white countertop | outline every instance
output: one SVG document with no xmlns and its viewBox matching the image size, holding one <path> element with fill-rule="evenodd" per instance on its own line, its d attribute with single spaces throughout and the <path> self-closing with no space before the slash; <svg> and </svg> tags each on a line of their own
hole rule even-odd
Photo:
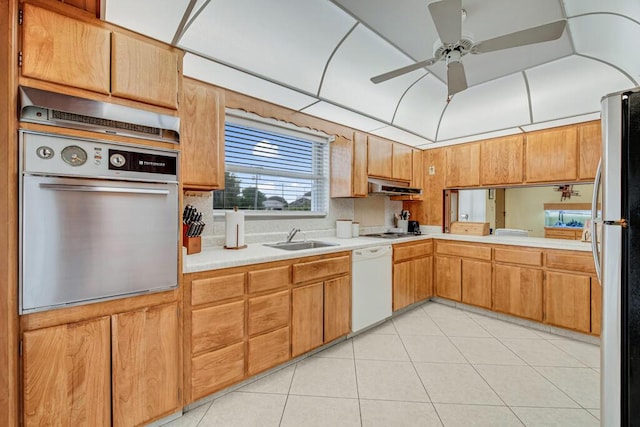
<svg viewBox="0 0 640 427">
<path fill-rule="evenodd" d="M 404 238 L 391 239 L 364 237 L 341 239 L 334 237 L 325 237 L 312 239 L 335 244 L 337 246 L 291 251 L 269 247 L 261 243 L 248 244 L 248 248 L 235 250 L 225 249 L 219 246 L 213 247 L 205 247 L 199 254 L 186 255 L 186 249 L 183 247 L 183 273 L 190 273 L 231 267 L 305 257 L 388 244 L 392 244 L 429 239 L 455 240 L 467 242 L 508 245 L 580 251 L 591 251 L 590 243 L 570 240 L 512 236 L 476 236 L 436 233 L 431 233 L 418 236 L 411 236 Z"/>
</svg>

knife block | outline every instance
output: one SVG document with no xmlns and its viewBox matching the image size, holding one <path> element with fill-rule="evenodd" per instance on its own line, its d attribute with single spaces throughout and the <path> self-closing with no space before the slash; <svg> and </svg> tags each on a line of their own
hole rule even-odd
<svg viewBox="0 0 640 427">
<path fill-rule="evenodd" d="M 201 252 L 201 236 L 193 237 L 188 237 L 186 234 L 188 229 L 188 225 L 183 224 L 183 246 L 187 248 L 187 255 L 195 254 Z"/>
</svg>

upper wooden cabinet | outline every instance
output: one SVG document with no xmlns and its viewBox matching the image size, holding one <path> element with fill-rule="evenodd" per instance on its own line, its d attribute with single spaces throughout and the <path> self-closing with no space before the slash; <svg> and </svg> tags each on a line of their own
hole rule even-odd
<svg viewBox="0 0 640 427">
<path fill-rule="evenodd" d="M 23 76 L 48 81 L 101 93 L 108 94 L 110 89 L 110 31 L 106 29 L 83 22 L 25 3 L 23 7 L 22 42 L 22 66 L 21 71 Z"/>
<path fill-rule="evenodd" d="M 445 187 L 445 171 L 444 148 L 425 150 L 423 154 L 423 165 L 425 182 L 424 183 L 425 189 L 424 199 L 426 207 L 424 209 L 424 218 L 417 219 L 422 223 L 434 226 L 442 226 L 443 222 L 443 190 Z"/>
<path fill-rule="evenodd" d="M 523 182 L 523 162 L 524 140 L 523 135 L 516 135 L 483 141 L 480 146 L 480 185 L 487 185 L 516 184 Z"/>
<path fill-rule="evenodd" d="M 395 143 L 392 146 L 392 178 L 409 182 L 413 180 L 413 149 L 409 146 L 403 144 Z"/>
<path fill-rule="evenodd" d="M 411 186 L 415 188 L 419 188 L 424 190 L 424 185 L 425 179 L 424 179 L 423 156 L 423 151 L 419 149 L 412 149 L 412 173 Z"/>
<path fill-rule="evenodd" d="M 180 109 L 181 119 L 181 145 L 182 149 L 181 172 L 184 189 L 209 190 L 220 189 L 224 188 L 225 177 L 224 170 L 224 131 L 225 109 L 225 94 L 223 90 L 196 80 L 185 78 L 183 82 L 182 101 Z"/>
<path fill-rule="evenodd" d="M 477 186 L 480 184 L 480 169 L 479 165 L 480 159 L 480 143 L 474 143 L 472 144 L 463 144 L 445 148 L 446 179 L 445 184 L 447 188 Z"/>
<path fill-rule="evenodd" d="M 113 32 L 111 42 L 111 91 L 114 96 L 125 98 L 174 109 L 177 109 L 178 105 L 180 58 L 177 51 L 168 47 L 164 48 L 154 44 L 122 34 Z"/>
<path fill-rule="evenodd" d="M 369 135 L 368 138 L 367 163 L 367 170 L 369 176 L 384 178 L 392 178 L 393 174 L 393 167 L 392 163 L 393 153 L 393 142 Z"/>
<path fill-rule="evenodd" d="M 339 136 L 331 143 L 331 169 L 330 197 L 366 197 L 368 193 L 367 170 L 367 135 L 359 132 L 354 132 L 352 140 Z"/>
<path fill-rule="evenodd" d="M 182 61 L 182 52 L 178 49 L 122 30 L 96 19 L 87 18 L 77 19 L 24 2 L 23 6 L 21 77 L 36 79 L 144 103 L 177 110 L 179 96 Z"/>
<path fill-rule="evenodd" d="M 598 164 L 602 154 L 601 150 L 602 138 L 600 121 L 596 121 L 578 126 L 579 161 L 578 168 L 578 180 L 594 180 Z"/>
<path fill-rule="evenodd" d="M 578 176 L 578 151 L 577 128 L 573 125 L 559 128 L 529 133 L 526 136 L 525 172 L 526 182 L 568 182 L 575 181 Z"/>
</svg>

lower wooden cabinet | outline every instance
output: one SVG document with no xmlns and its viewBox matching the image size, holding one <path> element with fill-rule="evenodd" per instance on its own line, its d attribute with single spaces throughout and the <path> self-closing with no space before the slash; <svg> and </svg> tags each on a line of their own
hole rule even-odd
<svg viewBox="0 0 640 427">
<path fill-rule="evenodd" d="M 227 386 L 240 381 L 244 378 L 245 370 L 245 342 L 239 342 L 212 352 L 208 352 L 192 358 L 191 363 L 191 375 L 190 379 L 191 385 L 191 400 L 195 401 Z"/>
<path fill-rule="evenodd" d="M 111 369 L 110 340 L 110 319 L 108 316 L 89 321 L 69 324 L 25 332 L 23 336 L 23 426 L 59 425 L 74 426 L 78 425 L 111 426 Z"/>
<path fill-rule="evenodd" d="M 492 266 L 490 262 L 478 261 L 466 259 L 462 259 L 461 264 L 461 300 L 465 303 L 491 309 L 492 307 Z"/>
<path fill-rule="evenodd" d="M 247 356 L 248 362 L 247 375 L 253 375 L 273 367 L 290 359 L 290 331 L 288 326 L 277 330 L 250 338 L 247 345 Z"/>
<path fill-rule="evenodd" d="M 399 310 L 416 302 L 425 300 L 433 295 L 433 256 L 429 256 L 396 263 L 395 262 L 393 268 L 393 311 Z"/>
<path fill-rule="evenodd" d="M 461 283 L 462 277 L 462 262 L 461 258 L 450 257 L 446 256 L 436 256 L 435 279 L 435 292 L 437 296 L 457 301 L 461 301 L 462 293 Z"/>
<path fill-rule="evenodd" d="M 543 321 L 543 285 L 544 275 L 543 270 L 510 265 L 494 264 L 493 307 L 494 310 L 538 321 Z"/>
<path fill-rule="evenodd" d="M 600 335 L 601 331 L 602 303 L 602 287 L 600 283 L 596 277 L 591 277 L 591 333 L 595 335 Z"/>
<path fill-rule="evenodd" d="M 329 342 L 348 334 L 351 330 L 351 280 L 349 276 L 344 276 L 335 279 L 327 280 L 324 285 L 324 342 Z"/>
<path fill-rule="evenodd" d="M 292 331 L 291 335 L 292 357 L 295 357 L 321 345 L 323 341 L 324 299 L 324 284 L 322 282 L 293 289 L 292 292 Z"/>
<path fill-rule="evenodd" d="M 547 272 L 545 287 L 545 302 L 546 322 L 554 325 L 589 333 L 591 330 L 591 278 L 587 276 L 556 272 Z"/>
</svg>

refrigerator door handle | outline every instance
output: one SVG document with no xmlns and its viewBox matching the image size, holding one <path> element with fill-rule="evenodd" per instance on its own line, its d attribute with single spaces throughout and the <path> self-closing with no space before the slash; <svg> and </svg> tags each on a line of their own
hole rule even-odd
<svg viewBox="0 0 640 427">
<path fill-rule="evenodd" d="M 602 279 L 600 257 L 598 250 L 598 240 L 596 223 L 601 221 L 598 219 L 597 212 L 598 202 L 600 190 L 600 186 L 602 171 L 602 160 L 600 160 L 598 164 L 597 170 L 594 183 L 594 187 L 592 200 L 591 217 L 591 244 L 597 278 L 600 283 L 602 283 Z"/>
</svg>

